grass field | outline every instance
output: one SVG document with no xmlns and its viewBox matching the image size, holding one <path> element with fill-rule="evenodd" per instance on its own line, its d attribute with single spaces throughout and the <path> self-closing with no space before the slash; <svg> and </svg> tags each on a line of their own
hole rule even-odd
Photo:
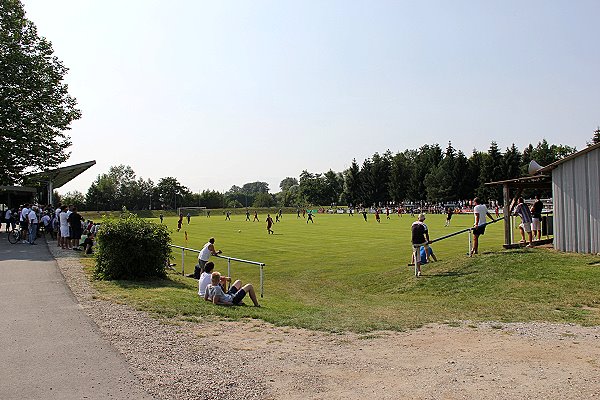
<svg viewBox="0 0 600 400">
<path fill-rule="evenodd" d="M 245 307 L 218 307 L 197 299 L 197 281 L 172 274 L 165 281 L 145 282 L 96 282 L 103 297 L 129 303 L 140 309 L 167 316 L 180 316 L 192 320 L 212 315 L 235 319 L 243 317 L 261 318 L 272 323 L 332 331 L 367 331 L 377 329 L 401 330 L 432 322 L 451 322 L 457 320 L 529 321 L 534 320 L 596 324 L 600 323 L 600 276 L 599 257 L 559 253 L 545 249 L 502 250 L 503 230 L 501 223 L 489 225 L 480 242 L 480 256 L 466 258 L 468 241 L 466 233 L 436 243 L 432 246 L 439 261 L 423 266 L 423 278 L 415 278 L 410 263 L 410 226 L 414 219 L 409 216 L 385 218 L 378 225 L 371 214 L 367 223 L 360 215 L 316 215 L 314 225 L 293 214 L 284 214 L 282 221 L 274 225 L 275 235 L 267 235 L 264 215 L 260 215 L 261 222 L 245 222 L 245 215 L 233 215 L 229 222 L 219 213 L 213 212 L 210 218 L 193 216 L 190 224 L 185 223 L 180 233 L 176 231 L 176 217 L 164 218 L 172 232 L 173 244 L 200 249 L 210 236 L 216 237 L 215 248 L 223 250 L 224 255 L 265 263 L 265 296 L 261 301 L 263 308 Z M 471 226 L 473 215 L 455 215 L 449 228 L 444 227 L 445 215 L 429 215 L 426 221 L 432 239 Z M 232 278 L 254 283 L 258 289 L 259 271 L 257 266 L 232 263 Z M 185 257 L 186 273 L 192 272 L 198 255 L 191 253 Z M 226 260 L 213 258 L 217 270 L 227 273 Z M 174 260 L 180 270 L 181 254 L 174 251 Z"/>
</svg>

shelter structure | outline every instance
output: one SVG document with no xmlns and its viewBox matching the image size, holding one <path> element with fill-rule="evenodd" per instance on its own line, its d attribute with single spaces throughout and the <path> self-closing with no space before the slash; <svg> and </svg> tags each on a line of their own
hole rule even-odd
<svg viewBox="0 0 600 400">
<path fill-rule="evenodd" d="M 554 209 L 554 248 L 561 251 L 583 253 L 600 253 L 600 143 L 598 143 L 553 163 L 539 170 L 540 174 L 551 174 L 551 181 Z"/>
<path fill-rule="evenodd" d="M 24 178 L 24 186 L 0 186 L 0 204 L 4 204 L 10 208 L 19 206 L 21 204 L 36 201 L 41 203 L 52 204 L 52 195 L 54 190 L 61 187 L 97 163 L 94 161 L 86 162 L 27 175 Z"/>
<path fill-rule="evenodd" d="M 486 185 L 502 185 L 503 189 L 503 202 L 504 234 L 505 242 L 503 248 L 513 248 L 520 247 L 521 243 L 513 243 L 513 239 L 511 221 L 511 216 L 519 198 L 522 194 L 524 190 L 529 189 L 536 191 L 549 191 L 551 188 L 551 176 L 547 174 L 543 174 L 538 171 L 535 175 L 513 179 L 486 183 Z M 545 231 L 548 234 L 552 233 L 552 228 L 551 223 L 552 219 L 545 218 Z M 551 243 L 553 238 L 538 240 L 533 243 L 537 245 Z"/>
</svg>

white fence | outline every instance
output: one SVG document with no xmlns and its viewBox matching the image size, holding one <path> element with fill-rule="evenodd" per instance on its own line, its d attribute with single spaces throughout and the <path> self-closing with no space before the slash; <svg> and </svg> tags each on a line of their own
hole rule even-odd
<svg viewBox="0 0 600 400">
<path fill-rule="evenodd" d="M 247 260 L 221 255 L 214 256 L 219 258 L 226 259 L 228 263 L 227 276 L 231 276 L 231 261 L 239 262 L 248 264 L 257 265 L 259 266 L 260 274 L 260 295 L 262 299 L 264 292 L 263 282 L 264 280 L 264 269 L 265 263 Z M 185 252 L 188 251 L 195 253 L 200 253 L 200 250 L 174 245 L 169 245 L 173 248 L 181 249 L 181 269 L 182 275 L 185 275 Z"/>
</svg>

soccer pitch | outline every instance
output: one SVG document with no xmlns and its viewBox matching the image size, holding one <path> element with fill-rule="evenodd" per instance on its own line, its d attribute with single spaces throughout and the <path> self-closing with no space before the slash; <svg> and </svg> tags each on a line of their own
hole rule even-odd
<svg viewBox="0 0 600 400">
<path fill-rule="evenodd" d="M 391 215 L 389 220 L 384 214 L 379 224 L 370 213 L 367 223 L 360 214 L 352 216 L 345 214 L 315 214 L 313 223 L 307 223 L 305 219 L 294 214 L 284 214 L 282 220 L 274 225 L 275 235 L 267 235 L 265 215 L 259 215 L 260 222 L 245 222 L 245 215 L 231 215 L 231 221 L 225 220 L 225 216 L 213 211 L 211 217 L 193 216 L 189 225 L 185 218 L 181 231 L 177 232 L 177 218 L 165 218 L 165 222 L 172 231 L 173 244 L 200 250 L 209 237 L 216 237 L 215 248 L 223 250 L 223 255 L 265 263 L 264 304 L 276 313 L 280 322 L 302 319 L 301 325 L 329 329 L 354 329 L 353 320 L 357 318 L 367 324 L 368 328 L 397 328 L 397 321 L 406 313 L 413 313 L 410 325 L 421 324 L 416 314 L 422 300 L 413 289 L 418 289 L 421 281 L 445 276 L 458 260 L 467 260 L 468 238 L 467 232 L 432 245 L 439 262 L 424 265 L 422 278 L 414 278 L 414 268 L 407 266 L 411 259 L 410 226 L 415 219 L 409 215 Z M 431 239 L 472 226 L 474 220 L 471 214 L 453 216 L 451 227 L 444 227 L 445 215 L 428 215 L 426 222 L 429 228 Z M 480 242 L 480 253 L 501 249 L 503 231 L 501 224 L 489 225 Z M 259 285 L 259 270 L 257 266 L 232 262 L 232 278 Z M 186 252 L 185 264 L 186 273 L 191 273 L 196 262 L 197 254 Z M 227 260 L 212 257 L 216 270 L 226 274 Z M 181 272 L 181 251 L 174 248 L 173 255 L 177 270 Z"/>
<path fill-rule="evenodd" d="M 188 225 L 185 219 L 181 231 L 177 232 L 177 218 L 167 217 L 164 222 L 172 232 L 173 244 L 198 249 L 211 237 L 216 237 L 215 248 L 224 250 L 222 255 L 265 263 L 264 297 L 260 301 L 263 307 L 222 307 L 198 299 L 196 280 L 181 276 L 181 251 L 174 248 L 173 255 L 179 274 L 169 273 L 169 279 L 150 281 L 94 281 L 102 298 L 125 303 L 157 315 L 194 321 L 214 317 L 230 319 L 257 318 L 279 325 L 331 331 L 349 331 L 362 332 L 381 329 L 400 330 L 430 323 L 461 321 L 545 321 L 587 324 L 600 324 L 600 269 L 598 256 L 562 253 L 547 249 L 529 249 L 503 250 L 503 223 L 487 225 L 485 236 L 480 237 L 480 255 L 467 258 L 468 234 L 464 233 L 435 243 L 433 247 L 439 261 L 424 265 L 422 278 L 415 278 L 413 267 L 408 266 L 411 256 L 410 227 L 415 217 L 392 215 L 390 221 L 383 216 L 379 225 L 372 214 L 365 223 L 361 215 L 315 215 L 313 224 L 293 214 L 284 214 L 282 221 L 274 224 L 275 235 L 267 235 L 265 214 L 259 214 L 260 222 L 245 222 L 245 215 L 231 215 L 231 221 L 225 221 L 225 215 L 213 210 L 211 217 L 195 216 Z M 428 215 L 426 222 L 432 239 L 473 226 L 473 215 L 453 215 L 451 227 L 444 228 L 445 215 Z M 259 266 L 232 262 L 231 277 L 259 286 Z M 186 273 L 192 273 L 198 254 L 189 252 L 185 258 Z M 219 272 L 227 273 L 227 260 L 211 256 Z M 93 259 L 85 259 L 91 272 Z"/>
</svg>

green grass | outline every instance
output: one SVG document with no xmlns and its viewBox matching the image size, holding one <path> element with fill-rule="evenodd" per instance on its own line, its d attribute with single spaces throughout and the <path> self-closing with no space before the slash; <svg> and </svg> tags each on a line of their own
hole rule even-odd
<svg viewBox="0 0 600 400">
<path fill-rule="evenodd" d="M 172 243 L 198 249 L 213 235 L 216 239 L 215 246 L 226 255 L 265 263 L 265 296 L 261 301 L 263 308 L 245 307 L 218 307 L 198 299 L 196 280 L 171 274 L 167 280 L 147 282 L 95 282 L 102 297 L 125 303 L 161 316 L 188 318 L 259 318 L 272 323 L 320 330 L 365 332 L 381 329 L 402 330 L 433 322 L 453 324 L 465 320 L 574 322 L 585 325 L 598 324 L 600 320 L 600 272 L 598 256 L 566 254 L 544 249 L 502 250 L 503 228 L 500 223 L 489 226 L 480 241 L 480 255 L 473 258 L 466 257 L 468 242 L 466 233 L 433 244 L 434 251 L 440 261 L 423 267 L 423 278 L 416 279 L 410 266 L 410 216 L 385 218 L 378 225 L 371 215 L 367 223 L 358 215 L 315 215 L 315 225 L 285 213 L 282 222 L 274 224 L 275 235 L 267 235 L 263 214 L 260 222 L 244 222 L 245 215 L 234 215 L 230 222 L 214 210 L 211 218 L 193 217 L 190 226 L 185 223 L 181 232 L 176 232 L 176 219 L 170 216 L 164 220 L 172 230 Z M 455 215 L 449 228 L 443 228 L 445 215 L 429 215 L 426 221 L 432 239 L 471 226 L 473 215 Z M 254 283 L 258 289 L 259 273 L 257 266 L 232 263 L 232 277 Z M 197 256 L 191 253 L 185 257 L 186 273 L 192 272 Z M 217 270 L 227 273 L 226 260 L 213 258 Z M 177 268 L 181 267 L 181 253 L 173 252 Z M 184 240 L 184 231 L 188 232 L 188 242 Z"/>
</svg>

